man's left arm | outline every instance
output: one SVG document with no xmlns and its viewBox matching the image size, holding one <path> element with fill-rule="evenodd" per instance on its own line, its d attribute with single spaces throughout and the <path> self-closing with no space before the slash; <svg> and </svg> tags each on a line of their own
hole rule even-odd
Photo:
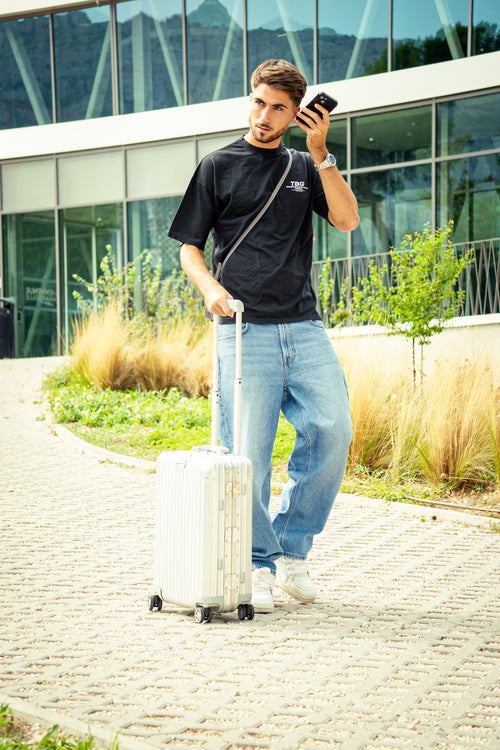
<svg viewBox="0 0 500 750">
<path fill-rule="evenodd" d="M 319 173 L 328 207 L 328 218 L 331 223 L 340 230 L 347 232 L 356 228 L 359 224 L 358 203 L 351 189 L 336 166 L 321 169 Z M 307 134 L 306 145 L 315 164 L 319 164 L 326 158 L 328 151 L 326 144 L 326 139 L 330 123 L 328 110 L 318 105 L 317 106 L 321 113 L 306 109 L 305 112 L 311 127 L 304 126 L 299 122 L 295 123 Z"/>
</svg>

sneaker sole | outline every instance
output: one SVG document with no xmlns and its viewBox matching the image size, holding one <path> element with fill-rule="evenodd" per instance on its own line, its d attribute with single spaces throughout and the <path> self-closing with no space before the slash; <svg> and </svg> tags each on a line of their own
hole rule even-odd
<svg viewBox="0 0 500 750">
<path fill-rule="evenodd" d="M 268 614 L 274 612 L 274 604 L 271 606 L 259 606 L 254 604 L 254 612 L 257 614 Z"/>
<path fill-rule="evenodd" d="M 277 577 L 276 583 L 283 591 L 291 597 L 304 604 L 312 603 L 317 599 L 317 594 L 316 592 L 313 597 L 309 596 L 309 597 L 299 595 L 296 591 L 291 588 L 287 586 L 285 582 L 281 581 Z"/>
</svg>

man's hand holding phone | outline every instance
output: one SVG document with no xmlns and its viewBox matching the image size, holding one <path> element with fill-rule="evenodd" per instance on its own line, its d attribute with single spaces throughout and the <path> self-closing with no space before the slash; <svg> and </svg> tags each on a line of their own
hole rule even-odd
<svg viewBox="0 0 500 750">
<path fill-rule="evenodd" d="M 310 128 L 314 126 L 314 121 L 304 109 L 316 113 L 322 117 L 322 112 L 318 109 L 316 105 L 319 105 L 330 112 L 339 104 L 335 99 L 324 92 L 320 92 L 303 108 L 301 110 L 300 114 L 296 116 L 296 121 L 307 128 Z"/>
<path fill-rule="evenodd" d="M 328 152 L 326 145 L 326 141 L 330 123 L 328 113 L 334 109 L 337 105 L 337 101 L 322 91 L 314 97 L 305 108 L 304 107 L 296 117 L 296 121 L 298 125 L 306 134 L 306 146 L 315 164 L 321 163 L 324 159 Z"/>
</svg>

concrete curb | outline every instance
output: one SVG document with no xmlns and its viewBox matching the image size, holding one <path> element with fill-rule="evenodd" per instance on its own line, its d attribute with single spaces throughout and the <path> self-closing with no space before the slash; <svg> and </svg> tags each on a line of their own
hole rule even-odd
<svg viewBox="0 0 500 750">
<path fill-rule="evenodd" d="M 155 462 L 144 459 L 140 459 L 123 454 L 119 454 L 89 443 L 75 435 L 68 429 L 60 424 L 52 423 L 52 427 L 59 438 L 68 444 L 80 449 L 83 454 L 93 456 L 102 460 L 106 460 L 119 465 L 132 467 L 142 469 L 148 471 L 155 471 Z"/>
</svg>

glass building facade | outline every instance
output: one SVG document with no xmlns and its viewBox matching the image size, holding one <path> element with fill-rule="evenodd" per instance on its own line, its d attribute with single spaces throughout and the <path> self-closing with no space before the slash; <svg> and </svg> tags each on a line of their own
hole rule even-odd
<svg viewBox="0 0 500 750">
<path fill-rule="evenodd" d="M 489 53 L 499 70 L 497 85 L 482 88 L 480 80 L 465 84 L 459 93 L 404 98 L 400 104 L 359 106 L 335 115 L 330 128 L 328 145 L 359 200 L 361 224 L 353 233 L 343 235 L 319 220 L 315 226 L 315 258 L 343 258 L 385 251 L 404 235 L 429 223 L 438 226 L 454 220 L 456 242 L 500 237 L 500 3 L 492 0 L 349 0 L 217 0 L 125 0 L 71 9 L 71 1 L 42 14 L 0 16 L 0 129 L 10 134 L 27 128 L 35 141 L 38 131 L 105 118 L 116 123 L 116 142 L 109 147 L 81 150 L 77 139 L 71 148 L 11 157 L 0 154 L 1 219 L 0 252 L 0 296 L 16 299 L 15 356 L 41 356 L 66 350 L 76 309 L 73 290 L 85 291 L 74 275 L 94 282 L 109 244 L 121 265 L 136 259 L 147 247 L 168 273 L 178 266 L 178 246 L 167 238 L 168 228 L 196 163 L 205 154 L 244 133 L 246 128 L 226 128 L 223 115 L 193 134 L 145 138 L 141 130 L 141 114 L 158 110 L 190 113 L 190 105 L 236 100 L 248 94 L 250 72 L 266 57 L 283 57 L 297 64 L 311 84 L 330 84 L 371 77 L 383 100 L 385 81 L 396 72 L 454 61 L 463 65 Z M 120 122 L 123 115 L 138 117 L 135 143 L 120 141 Z M 306 151 L 303 131 L 292 126 L 285 137 L 287 144 Z"/>
<path fill-rule="evenodd" d="M 137 112 L 237 97 L 248 94 L 250 72 L 264 59 L 271 57 L 285 58 L 296 64 L 311 84 L 341 80 L 473 56 L 500 49 L 500 8 L 497 0 L 349 0 L 223 0 L 124 0 L 117 2 L 93 4 L 89 7 L 9 20 L 0 23 L 0 55 L 3 75 L 0 79 L 0 128 L 11 128 Z"/>
</svg>

